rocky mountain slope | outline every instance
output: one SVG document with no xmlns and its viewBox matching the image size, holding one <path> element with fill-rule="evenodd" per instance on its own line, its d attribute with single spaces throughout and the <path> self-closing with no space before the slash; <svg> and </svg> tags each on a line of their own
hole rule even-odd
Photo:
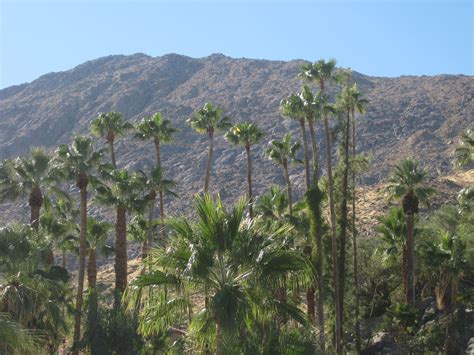
<svg viewBox="0 0 474 355">
<path fill-rule="evenodd" d="M 281 118 L 278 109 L 280 99 L 300 89 L 301 83 L 295 78 L 302 61 L 277 61 L 231 58 L 218 54 L 198 59 L 172 54 L 158 57 L 137 54 L 128 56 L 109 56 L 84 63 L 68 71 L 47 74 L 32 82 L 0 90 L 0 160 L 25 153 L 32 144 L 53 148 L 59 143 L 67 143 L 73 134 L 86 134 L 91 120 L 100 112 L 119 110 L 132 122 L 138 121 L 145 115 L 160 111 L 180 129 L 173 144 L 164 147 L 162 160 L 167 177 L 175 179 L 178 184 L 177 191 L 181 197 L 170 203 L 173 210 L 185 210 L 189 205 L 189 197 L 201 189 L 207 151 L 206 137 L 197 135 L 184 123 L 194 111 L 208 101 L 220 106 L 236 121 L 250 119 L 263 127 L 267 134 L 266 141 L 254 148 L 255 191 L 262 194 L 270 184 L 283 182 L 281 171 L 263 157 L 263 148 L 270 139 L 280 137 L 287 128 L 299 137 L 299 127 Z M 366 174 L 365 183 L 372 184 L 381 181 L 395 162 L 406 156 L 415 156 L 428 166 L 433 174 L 444 174 L 450 170 L 450 155 L 455 138 L 461 130 L 474 125 L 474 77 L 445 75 L 429 77 L 406 76 L 395 78 L 370 77 L 354 72 L 353 77 L 369 102 L 367 114 L 358 118 L 359 151 L 372 155 L 371 170 Z M 245 192 L 246 163 L 243 149 L 232 147 L 221 136 L 216 140 L 214 166 L 210 190 L 218 191 L 225 200 L 232 201 Z M 119 167 L 145 168 L 154 162 L 153 145 L 126 138 L 117 143 Z M 303 184 L 303 168 L 292 168 L 292 178 L 299 190 Z M 318 140 L 322 143 L 322 128 L 318 124 Z"/>
</svg>

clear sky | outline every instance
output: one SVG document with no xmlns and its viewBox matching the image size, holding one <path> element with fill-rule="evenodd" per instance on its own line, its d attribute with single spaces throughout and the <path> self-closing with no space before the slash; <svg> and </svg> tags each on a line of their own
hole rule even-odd
<svg viewBox="0 0 474 355">
<path fill-rule="evenodd" d="M 111 54 L 130 54 L 138 52 L 158 56 L 171 52 L 196 57 L 203 57 L 216 52 L 235 57 L 289 60 L 296 59 L 336 58 L 339 65 L 349 67 L 365 74 L 381 76 L 451 74 L 473 75 L 473 33 L 474 11 L 473 0 L 326 0 L 219 0 L 95 0 L 0 0 L 0 88 L 31 81 L 48 72 L 67 70 L 87 60 Z"/>
</svg>

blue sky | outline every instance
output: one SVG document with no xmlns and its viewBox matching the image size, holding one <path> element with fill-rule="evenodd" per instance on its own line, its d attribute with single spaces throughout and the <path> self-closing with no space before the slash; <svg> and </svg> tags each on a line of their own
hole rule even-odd
<svg viewBox="0 0 474 355">
<path fill-rule="evenodd" d="M 233 57 L 240 57 L 287 60 L 302 59 L 337 58 L 338 64 L 366 74 L 380 76 L 452 74 L 473 75 L 473 32 L 474 10 L 472 0 L 392 0 L 354 1 L 334 0 L 330 1 L 306 0 L 230 0 L 137 0 L 83 0 L 0 0 L 0 88 L 31 81 L 48 72 L 67 70 L 87 60 L 111 54 L 129 54 L 140 52 L 155 56 L 172 52 L 199 58 L 217 52 Z"/>
</svg>

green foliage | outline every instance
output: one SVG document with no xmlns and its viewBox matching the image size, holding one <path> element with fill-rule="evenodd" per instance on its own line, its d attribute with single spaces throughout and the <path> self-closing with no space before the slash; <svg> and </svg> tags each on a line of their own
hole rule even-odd
<svg viewBox="0 0 474 355">
<path fill-rule="evenodd" d="M 195 113 L 194 113 L 192 117 L 187 120 L 187 123 L 197 132 L 201 134 L 212 134 L 216 131 L 222 131 L 227 129 L 231 127 L 231 120 L 229 116 L 224 116 L 220 107 L 213 106 L 211 103 L 207 102 L 204 106 Z"/>
<path fill-rule="evenodd" d="M 245 121 L 246 122 L 237 123 L 226 133 L 225 138 L 231 143 L 235 145 L 249 146 L 258 143 L 262 140 L 265 135 L 263 131 L 259 127 L 252 123 Z"/>
<path fill-rule="evenodd" d="M 473 162 L 474 160 L 474 129 L 468 129 L 460 135 L 460 141 L 459 145 L 455 148 L 454 153 L 454 165 L 456 168 L 460 168 Z"/>
<path fill-rule="evenodd" d="M 133 129 L 133 125 L 125 121 L 125 119 L 120 112 L 110 112 L 108 113 L 102 113 L 91 122 L 91 131 L 94 135 L 98 137 L 105 138 L 108 144 L 109 143 L 114 140 L 114 137 L 121 136 L 125 134 L 129 130 Z"/>
<path fill-rule="evenodd" d="M 171 143 L 173 140 L 173 134 L 178 131 L 176 128 L 172 127 L 172 123 L 170 120 L 163 118 L 161 113 L 157 112 L 152 116 L 145 116 L 141 121 L 136 127 L 135 137 L 139 139 L 144 140 L 155 138 L 159 139 L 160 143 Z"/>
</svg>

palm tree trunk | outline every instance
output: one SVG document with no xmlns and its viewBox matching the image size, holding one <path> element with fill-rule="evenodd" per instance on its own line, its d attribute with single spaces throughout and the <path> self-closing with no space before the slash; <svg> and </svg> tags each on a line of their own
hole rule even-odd
<svg viewBox="0 0 474 355">
<path fill-rule="evenodd" d="M 313 163 L 313 181 L 317 181 L 319 180 L 319 176 L 318 153 L 314 127 L 313 120 L 313 115 L 310 113 L 308 113 L 307 118 L 310 134 L 311 145 L 312 149 Z"/>
<path fill-rule="evenodd" d="M 79 259 L 78 282 L 76 298 L 76 306 L 74 324 L 74 330 L 73 341 L 75 347 L 81 338 L 81 331 L 80 333 L 83 298 L 84 279 L 85 269 L 86 246 L 87 236 L 87 192 L 88 178 L 86 174 L 81 174 L 78 178 L 77 184 L 80 190 L 80 213 L 81 217 L 80 234 Z M 75 349 L 73 353 L 77 354 L 79 350 Z"/>
<path fill-rule="evenodd" d="M 402 250 L 402 270 L 403 286 L 404 294 L 406 298 L 407 292 L 408 283 L 407 272 L 407 248 L 406 244 L 404 244 Z"/>
<path fill-rule="evenodd" d="M 112 165 L 114 169 L 117 169 L 116 160 L 114 145 L 114 138 L 112 137 L 108 137 L 108 141 L 110 150 Z"/>
<path fill-rule="evenodd" d="M 352 170 L 352 224 L 353 246 L 353 263 L 354 273 L 355 297 L 355 336 L 356 350 L 359 354 L 361 350 L 360 327 L 360 321 L 359 290 L 359 280 L 358 263 L 357 240 L 356 217 L 356 177 L 355 168 L 353 165 Z M 352 157 L 354 162 L 356 152 L 355 121 L 354 112 L 352 110 Z"/>
<path fill-rule="evenodd" d="M 212 162 L 213 152 L 213 130 L 209 130 L 208 134 L 209 144 L 208 158 L 207 163 L 205 175 L 204 189 L 204 193 L 208 193 L 209 182 L 210 178 L 210 174 Z"/>
<path fill-rule="evenodd" d="M 336 344 L 336 354 L 342 354 L 342 342 L 341 323 L 339 307 L 340 303 L 340 299 L 339 274 L 337 257 L 338 245 L 336 229 L 336 219 L 334 203 L 334 195 L 333 188 L 334 190 L 331 162 L 331 143 L 330 136 L 327 113 L 324 113 L 323 121 L 325 130 L 326 150 L 326 158 L 328 181 L 329 197 L 330 215 L 332 235 L 332 248 L 333 268 L 333 272 L 335 296 L 335 310 L 336 322 L 335 326 Z"/>
<path fill-rule="evenodd" d="M 341 334 L 343 333 L 344 313 L 344 302 L 345 270 L 346 248 L 348 217 L 348 185 L 349 163 L 350 126 L 350 112 L 348 109 L 347 113 L 344 140 L 344 163 L 342 187 L 342 196 L 341 207 L 339 245 L 339 281 L 340 289 L 339 308 L 341 324 L 340 327 Z"/>
<path fill-rule="evenodd" d="M 289 210 L 289 214 L 292 215 L 292 197 L 291 184 L 289 176 L 288 167 L 288 162 L 285 160 L 283 163 L 285 178 L 287 186 L 288 202 Z"/>
<path fill-rule="evenodd" d="M 306 294 L 307 306 L 307 315 L 312 324 L 313 323 L 315 322 L 315 289 L 312 285 L 307 288 Z M 303 252 L 304 256 L 309 260 L 311 261 L 312 251 L 312 247 L 308 245 L 304 247 Z"/>
<path fill-rule="evenodd" d="M 97 271 L 96 254 L 96 250 L 92 248 L 89 251 L 89 255 L 87 271 L 88 281 L 88 287 L 91 288 L 96 289 Z"/>
<path fill-rule="evenodd" d="M 32 228 L 37 232 L 39 228 L 40 210 L 43 203 L 43 195 L 41 189 L 37 186 L 35 186 L 32 190 L 29 196 L 29 205 L 31 210 L 30 213 L 30 223 Z"/>
<path fill-rule="evenodd" d="M 66 256 L 66 251 L 64 250 L 62 250 L 62 267 L 65 268 L 66 268 L 67 257 Z"/>
<path fill-rule="evenodd" d="M 147 245 L 149 249 L 153 244 L 153 221 L 155 205 L 155 191 L 151 192 L 151 197 L 149 203 L 150 203 L 148 217 L 147 241 Z M 148 255 L 148 249 L 146 252 L 147 252 Z"/>
<path fill-rule="evenodd" d="M 411 213 L 406 214 L 407 232 L 407 284 L 406 301 L 409 305 L 413 306 L 415 302 L 415 288 L 414 279 L 415 257 L 415 252 L 414 229 L 414 215 L 415 214 Z"/>
<path fill-rule="evenodd" d="M 311 178 L 310 177 L 309 162 L 308 155 L 307 138 L 304 117 L 299 120 L 301 130 L 302 132 L 303 147 L 304 161 L 305 168 L 306 188 L 309 189 L 310 187 L 310 182 Z"/>
<path fill-rule="evenodd" d="M 248 187 L 249 215 L 251 219 L 253 216 L 253 203 L 252 182 L 252 165 L 250 149 L 250 144 L 246 144 L 245 149 L 246 149 L 247 161 L 247 173 Z"/>
<path fill-rule="evenodd" d="M 127 254 L 126 231 L 126 208 L 122 206 L 118 206 L 116 212 L 116 223 L 115 228 L 116 236 L 115 253 L 116 251 L 115 268 L 115 298 L 114 307 L 119 309 L 121 302 L 121 297 L 127 285 Z"/>
<path fill-rule="evenodd" d="M 160 215 L 161 229 L 160 227 L 161 236 L 163 239 L 165 238 L 164 227 L 165 212 L 164 207 L 164 200 L 163 189 L 160 185 L 159 194 Z M 154 142 L 156 153 L 157 165 L 161 170 L 161 164 L 160 143 L 160 139 L 157 137 L 154 138 Z M 151 246 L 150 242 L 149 240 L 149 243 Z"/>
</svg>

